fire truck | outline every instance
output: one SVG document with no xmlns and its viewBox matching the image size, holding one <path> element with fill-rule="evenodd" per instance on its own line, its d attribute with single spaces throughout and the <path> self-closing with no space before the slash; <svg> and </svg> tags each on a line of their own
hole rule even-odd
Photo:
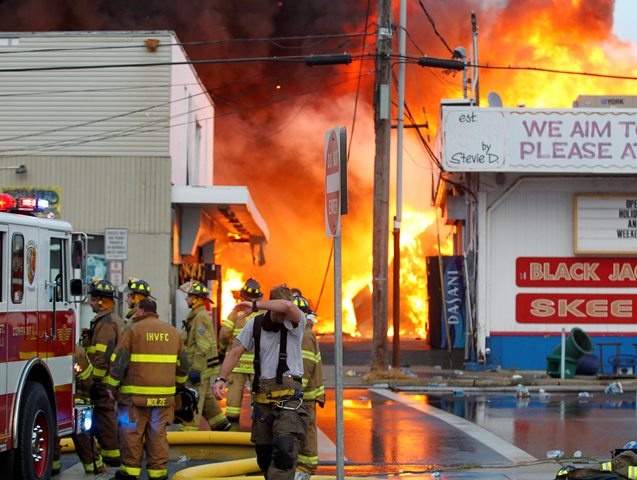
<svg viewBox="0 0 637 480">
<path fill-rule="evenodd" d="M 55 442 L 61 437 L 90 429 L 92 407 L 74 406 L 74 349 L 78 328 L 78 304 L 83 298 L 82 266 L 86 248 L 81 236 L 76 236 L 68 222 L 35 216 L 35 212 L 45 207 L 44 202 L 31 198 L 13 198 L 6 194 L 0 194 L 0 467 L 4 477 L 29 480 L 47 479 L 51 476 Z"/>
</svg>

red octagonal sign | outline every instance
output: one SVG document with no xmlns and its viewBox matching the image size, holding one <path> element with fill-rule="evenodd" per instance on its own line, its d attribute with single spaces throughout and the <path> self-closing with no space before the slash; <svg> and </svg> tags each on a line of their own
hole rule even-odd
<svg viewBox="0 0 637 480">
<path fill-rule="evenodd" d="M 340 149 L 340 129 L 336 128 L 326 132 L 325 139 L 325 208 L 326 236 L 333 237 L 340 234 L 340 217 L 341 209 L 340 202 L 341 194 L 340 190 L 341 186 L 341 181 L 340 176 L 341 172 Z"/>
</svg>

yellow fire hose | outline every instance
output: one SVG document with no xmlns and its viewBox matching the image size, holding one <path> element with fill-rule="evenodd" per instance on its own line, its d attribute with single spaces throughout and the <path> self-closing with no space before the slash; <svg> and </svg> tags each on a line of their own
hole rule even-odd
<svg viewBox="0 0 637 480">
<path fill-rule="evenodd" d="M 208 431 L 190 431 L 186 432 L 176 431 L 168 431 L 167 436 L 169 444 L 174 445 L 212 444 L 235 445 L 239 445 L 252 446 L 249 432 L 230 432 Z M 73 442 L 71 438 L 63 438 L 61 441 L 62 452 L 71 452 L 75 450 Z"/>
<path fill-rule="evenodd" d="M 260 472 L 256 458 L 243 459 L 199 465 L 183 469 L 175 473 L 171 480 L 245 480 L 249 476 L 250 480 L 260 480 L 265 477 L 259 475 L 248 475 Z M 167 436 L 169 444 L 176 445 L 215 444 L 245 446 L 252 446 L 249 432 L 227 432 L 205 431 L 180 432 L 168 431 Z M 74 452 L 75 447 L 71 438 L 63 438 L 60 443 L 62 452 Z M 312 480 L 336 480 L 334 475 L 312 475 Z M 345 477 L 346 480 L 378 480 L 378 477 Z"/>
</svg>

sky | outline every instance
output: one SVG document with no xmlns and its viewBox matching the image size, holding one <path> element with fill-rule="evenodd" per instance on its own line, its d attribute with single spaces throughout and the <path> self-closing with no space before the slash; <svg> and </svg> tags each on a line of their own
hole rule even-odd
<svg viewBox="0 0 637 480">
<path fill-rule="evenodd" d="M 615 0 L 614 26 L 614 30 L 618 37 L 630 41 L 637 46 L 637 29 L 635 25 L 637 21 L 637 0 Z"/>
</svg>

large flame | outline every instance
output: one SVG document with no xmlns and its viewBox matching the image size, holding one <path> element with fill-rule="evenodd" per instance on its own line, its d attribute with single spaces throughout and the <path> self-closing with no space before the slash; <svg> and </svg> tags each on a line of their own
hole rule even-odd
<svg viewBox="0 0 637 480">
<path fill-rule="evenodd" d="M 334 332 L 332 243 L 324 234 L 322 134 L 336 125 L 347 125 L 349 138 L 349 214 L 343 218 L 342 249 L 342 332 L 352 336 L 371 336 L 372 198 L 374 148 L 372 99 L 373 65 L 367 60 L 356 60 L 349 66 L 301 71 L 306 83 L 295 83 L 295 76 L 273 83 L 270 92 L 261 81 L 258 97 L 277 106 L 247 115 L 231 115 L 218 124 L 222 134 L 216 144 L 222 158 L 236 158 L 236 162 L 216 162 L 217 181 L 248 183 L 267 220 L 272 236 L 266 252 L 267 265 L 253 274 L 266 286 L 284 282 L 302 289 L 320 315 L 315 329 L 320 333 Z M 423 4 L 450 47 L 465 46 L 470 61 L 485 66 L 501 66 L 505 69 L 479 69 L 479 102 L 485 106 L 488 92 L 498 92 L 506 106 L 549 107 L 569 107 L 578 95 L 611 94 L 637 94 L 633 81 L 582 75 L 561 74 L 540 69 L 637 76 L 637 55 L 634 46 L 615 38 L 611 32 L 613 2 L 609 0 L 574 1 L 480 2 L 478 11 L 476 2 L 458 0 L 451 9 L 447 2 L 408 2 L 409 56 L 451 57 L 430 26 L 423 11 Z M 437 216 L 430 201 L 432 163 L 412 130 L 405 129 L 404 191 L 405 212 L 401 226 L 401 334 L 426 339 L 428 327 L 427 256 L 453 253 L 451 230 Z M 408 114 L 418 125 L 425 141 L 435 137 L 440 99 L 463 97 L 462 75 L 408 65 L 406 91 Z M 327 95 L 302 95 L 293 100 L 279 102 L 285 94 L 295 95 L 317 80 L 327 87 Z M 477 11 L 480 58 L 472 58 L 471 11 Z M 364 49 L 361 42 L 348 44 L 349 53 L 373 53 L 375 36 L 371 34 Z M 359 13 L 341 26 L 341 31 L 363 32 L 363 21 L 353 22 Z M 394 211 L 395 170 L 392 166 L 390 213 Z M 225 257 L 222 261 L 236 266 L 245 260 L 239 256 Z M 469 78 L 467 95 L 474 95 Z M 392 262 L 391 231 L 388 257 Z M 509 69 L 505 67 L 531 67 L 528 70 Z M 387 292 L 391 316 L 391 292 Z M 276 69 L 265 68 L 272 75 Z"/>
</svg>

